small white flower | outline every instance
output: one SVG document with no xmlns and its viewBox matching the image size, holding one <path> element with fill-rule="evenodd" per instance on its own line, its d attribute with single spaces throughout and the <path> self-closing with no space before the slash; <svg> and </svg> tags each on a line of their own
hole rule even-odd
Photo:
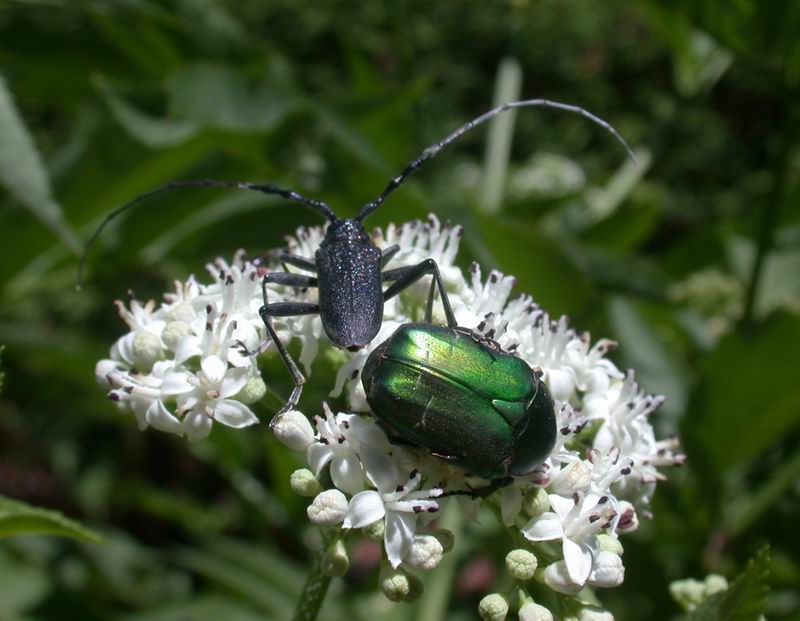
<svg viewBox="0 0 800 621">
<path fill-rule="evenodd" d="M 375 453 L 364 455 L 367 474 L 376 486 L 377 490 L 366 490 L 355 495 L 351 500 L 343 524 L 344 528 L 360 528 L 373 523 L 381 518 L 385 519 L 384 545 L 390 565 L 395 568 L 407 557 L 413 546 L 418 515 L 423 512 L 437 512 L 440 504 L 434 499 L 442 495 L 442 490 L 438 488 L 417 491 L 421 482 L 421 474 L 413 471 L 408 479 L 401 482 L 395 462 L 386 454 Z"/>
<path fill-rule="evenodd" d="M 309 444 L 306 451 L 308 461 L 317 477 L 324 467 L 329 464 L 331 479 L 336 487 L 350 494 L 355 494 L 364 489 L 365 477 L 359 455 L 366 451 L 388 450 L 388 443 L 383 433 L 374 422 L 353 414 L 334 414 L 324 402 L 325 418 L 315 416 L 317 435 L 316 441 Z"/>
<path fill-rule="evenodd" d="M 204 438 L 209 434 L 213 420 L 233 428 L 241 428 L 255 424 L 258 420 L 248 406 L 232 398 L 239 393 L 247 383 L 250 371 L 244 368 L 228 368 L 227 363 L 217 356 L 209 355 L 201 359 L 201 370 L 196 375 L 185 373 L 185 381 L 192 386 L 192 390 L 178 396 L 178 415 L 183 417 L 183 431 L 190 441 L 194 441 Z"/>
<path fill-rule="evenodd" d="M 337 489 L 329 489 L 317 495 L 307 509 L 308 518 L 315 524 L 320 525 L 334 525 L 342 522 L 348 510 L 348 501 L 342 492 Z"/>
<path fill-rule="evenodd" d="M 562 540 L 563 554 L 569 576 L 574 584 L 583 585 L 586 581 L 592 568 L 592 549 L 596 546 L 595 535 L 609 526 L 616 513 L 608 496 L 599 496 L 595 494 L 577 495 L 572 499 L 565 498 L 552 493 L 549 498 L 553 512 L 547 512 L 530 520 L 522 530 L 524 536 L 532 541 Z"/>
</svg>

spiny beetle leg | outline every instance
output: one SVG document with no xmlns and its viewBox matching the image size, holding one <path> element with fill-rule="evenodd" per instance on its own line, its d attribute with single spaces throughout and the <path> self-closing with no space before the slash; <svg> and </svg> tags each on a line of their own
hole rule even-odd
<svg viewBox="0 0 800 621">
<path fill-rule="evenodd" d="M 274 249 L 263 254 L 255 260 L 257 265 L 262 266 L 265 262 L 273 261 L 281 263 L 285 269 L 288 264 L 313 273 L 317 273 L 317 267 L 314 260 L 287 251 L 283 249 Z"/>
<path fill-rule="evenodd" d="M 270 427 L 274 427 L 279 417 L 297 406 L 305 379 L 299 368 L 278 336 L 271 322 L 272 313 L 270 312 L 275 305 L 268 302 L 267 287 L 268 280 L 267 275 L 262 280 L 262 294 L 264 305 L 259 309 L 259 313 L 264 323 L 270 338 L 274 344 L 283 362 L 290 374 L 294 383 L 294 387 L 290 396 L 285 405 L 271 418 Z M 291 315 L 304 314 L 310 314 L 318 311 L 318 305 L 312 304 L 288 303 L 283 306 L 303 306 L 307 313 L 299 312 L 292 312 Z"/>
<path fill-rule="evenodd" d="M 272 284 L 276 284 L 294 287 L 317 287 L 317 278 L 312 276 L 288 272 L 270 272 L 264 276 L 264 280 Z"/>
<path fill-rule="evenodd" d="M 399 244 L 394 244 L 384 249 L 383 248 L 381 259 L 381 268 L 385 267 L 392 258 L 399 252 L 400 248 Z"/>
<path fill-rule="evenodd" d="M 439 291 L 448 326 L 454 328 L 457 324 L 438 266 L 435 260 L 429 258 L 414 266 L 409 266 L 386 271 L 382 273 L 382 280 L 395 282 L 384 292 L 384 301 L 387 301 L 428 274 L 432 275 L 435 284 Z M 429 295 L 426 313 L 429 320 L 432 312 L 433 295 Z"/>
<path fill-rule="evenodd" d="M 468 496 L 473 499 L 484 498 L 490 495 L 497 490 L 508 485 L 513 481 L 512 477 L 502 477 L 504 478 L 493 479 L 489 485 L 483 487 L 464 490 L 459 490 L 446 492 L 441 496 Z"/>
</svg>

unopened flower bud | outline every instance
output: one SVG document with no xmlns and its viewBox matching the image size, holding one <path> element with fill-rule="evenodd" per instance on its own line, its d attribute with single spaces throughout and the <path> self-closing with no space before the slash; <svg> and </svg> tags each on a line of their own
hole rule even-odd
<svg viewBox="0 0 800 621">
<path fill-rule="evenodd" d="M 313 497 L 323 491 L 323 489 L 319 482 L 311 471 L 307 469 L 298 469 L 291 474 L 290 481 L 291 489 L 300 496 L 307 497 Z"/>
<path fill-rule="evenodd" d="M 601 550 L 605 550 L 616 554 L 622 556 L 624 552 L 623 547 L 619 539 L 606 533 L 601 533 L 596 536 L 598 547 Z"/>
<path fill-rule="evenodd" d="M 349 560 L 344 542 L 338 538 L 325 552 L 321 560 L 321 568 L 323 573 L 329 576 L 338 577 L 345 575 L 349 568 Z"/>
<path fill-rule="evenodd" d="M 95 369 L 95 375 L 97 383 L 104 389 L 109 389 L 109 382 L 108 375 L 116 371 L 120 366 L 118 362 L 109 359 L 105 359 L 97 362 Z"/>
<path fill-rule="evenodd" d="M 173 307 L 169 312 L 168 318 L 173 321 L 179 321 L 187 323 L 191 323 L 196 317 L 196 313 L 190 302 L 183 302 Z"/>
<path fill-rule="evenodd" d="M 553 621 L 553 615 L 547 608 L 532 602 L 528 602 L 521 607 L 519 611 L 519 621 Z"/>
<path fill-rule="evenodd" d="M 719 592 L 727 590 L 729 585 L 727 579 L 723 576 L 716 574 L 709 574 L 704 581 L 705 587 L 705 593 L 707 597 Z"/>
<path fill-rule="evenodd" d="M 569 595 L 573 595 L 581 590 L 582 585 L 574 583 L 568 573 L 566 565 L 564 561 L 558 561 L 545 568 L 544 575 L 544 582 L 548 587 L 557 592 Z"/>
<path fill-rule="evenodd" d="M 507 600 L 501 595 L 497 593 L 493 593 L 486 596 L 479 602 L 478 611 L 480 616 L 483 621 L 504 621 L 508 613 L 509 607 Z"/>
<path fill-rule="evenodd" d="M 535 555 L 531 552 L 522 548 L 510 551 L 507 555 L 505 559 L 506 568 L 511 576 L 517 580 L 526 581 L 533 578 L 538 565 L 538 561 Z"/>
<path fill-rule="evenodd" d="M 240 392 L 235 397 L 235 399 L 247 405 L 260 401 L 265 395 L 267 391 L 266 384 L 260 376 L 254 376 L 249 378 L 247 382 Z"/>
<path fill-rule="evenodd" d="M 292 410 L 281 415 L 276 422 L 273 428 L 273 432 L 278 440 L 290 449 L 298 451 L 305 451 L 314 439 L 314 432 L 310 422 L 300 411 Z"/>
<path fill-rule="evenodd" d="M 694 579 L 685 579 L 672 582 L 669 586 L 670 593 L 674 600 L 686 611 L 691 611 L 705 598 L 706 588 L 704 583 Z"/>
<path fill-rule="evenodd" d="M 367 539 L 378 542 L 382 542 L 385 534 L 385 523 L 383 519 L 380 519 L 360 529 L 362 533 Z"/>
<path fill-rule="evenodd" d="M 412 547 L 407 560 L 412 567 L 423 570 L 433 570 L 441 561 L 444 553 L 442 544 L 434 536 L 428 535 L 415 536 Z"/>
<path fill-rule="evenodd" d="M 595 556 L 592 569 L 588 579 L 589 584 L 596 587 L 607 588 L 611 588 L 619 586 L 624 580 L 625 570 L 620 556 L 612 552 L 603 550 Z"/>
<path fill-rule="evenodd" d="M 437 538 L 442 546 L 444 553 L 448 553 L 453 549 L 455 541 L 455 536 L 452 531 L 445 529 L 437 529 L 430 532 L 431 535 Z"/>
<path fill-rule="evenodd" d="M 577 617 L 578 621 L 614 621 L 613 615 L 608 611 L 596 606 L 585 606 L 579 613 Z"/>
<path fill-rule="evenodd" d="M 407 572 L 400 568 L 393 569 L 388 565 L 384 565 L 381 570 L 379 577 L 380 586 L 381 590 L 390 601 L 397 602 L 410 602 L 415 600 L 422 594 L 423 588 L 422 582 L 415 576 Z"/>
<path fill-rule="evenodd" d="M 162 354 L 162 346 L 158 337 L 151 333 L 145 330 L 140 330 L 135 335 L 132 342 L 132 356 L 134 364 L 142 369 L 147 370 L 151 369 L 154 363 L 160 359 Z"/>
<path fill-rule="evenodd" d="M 523 508 L 530 517 L 536 517 L 547 511 L 549 509 L 550 505 L 547 493 L 543 488 L 531 488 L 527 490 L 523 499 Z"/>
<path fill-rule="evenodd" d="M 162 333 L 162 340 L 168 348 L 174 351 L 176 348 L 180 340 L 190 332 L 190 325 L 184 321 L 178 320 L 168 322 L 165 326 Z"/>
<path fill-rule="evenodd" d="M 343 493 L 337 489 L 329 489 L 317 495 L 307 510 L 308 517 L 314 524 L 321 525 L 334 525 L 340 523 L 344 518 L 347 512 L 348 506 L 347 500 Z"/>
</svg>

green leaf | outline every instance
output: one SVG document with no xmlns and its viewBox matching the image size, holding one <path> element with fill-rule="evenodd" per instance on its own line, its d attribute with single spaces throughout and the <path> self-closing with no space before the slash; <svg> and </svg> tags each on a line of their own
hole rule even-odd
<svg viewBox="0 0 800 621">
<path fill-rule="evenodd" d="M 775 316 L 760 326 L 726 335 L 701 364 L 701 376 L 699 384 L 703 390 L 697 414 L 686 427 L 685 432 L 693 435 L 709 455 L 720 472 L 735 465 L 746 464 L 797 424 L 797 413 L 800 409 L 800 389 L 795 366 L 785 363 L 793 344 L 800 342 L 800 317 L 785 314 Z"/>
<path fill-rule="evenodd" d="M 758 621 L 765 606 L 769 588 L 767 581 L 769 573 L 770 556 L 768 547 L 764 547 L 748 563 L 743 573 L 740 574 L 727 590 L 716 593 L 705 600 L 687 616 L 687 621 Z"/>
<path fill-rule="evenodd" d="M 49 177 L 38 151 L 15 105 L 11 94 L 4 79 L 0 76 L 0 156 L 0 184 L 4 185 L 14 197 L 28 209 L 46 226 L 50 229 L 77 255 L 81 252 L 82 246 L 78 238 L 63 216 L 62 208 L 52 197 Z"/>
<path fill-rule="evenodd" d="M 95 76 L 93 81 L 108 105 L 112 114 L 119 124 L 135 139 L 148 147 L 159 148 L 181 144 L 196 134 L 198 130 L 197 124 L 186 121 L 175 119 L 153 117 L 142 112 L 121 98 L 113 89 L 105 78 L 101 76 Z"/>
<path fill-rule="evenodd" d="M 0 496 L 0 537 L 4 537 L 22 534 L 46 534 L 77 538 L 94 542 L 100 542 L 99 535 L 58 512 L 34 507 L 22 502 L 2 496 Z"/>
</svg>

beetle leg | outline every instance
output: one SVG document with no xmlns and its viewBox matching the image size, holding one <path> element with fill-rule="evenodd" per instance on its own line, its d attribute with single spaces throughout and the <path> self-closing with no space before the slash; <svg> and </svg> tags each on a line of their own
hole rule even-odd
<svg viewBox="0 0 800 621">
<path fill-rule="evenodd" d="M 312 276 L 288 272 L 270 272 L 264 276 L 264 280 L 268 283 L 284 285 L 294 287 L 317 287 L 317 278 Z"/>
<path fill-rule="evenodd" d="M 384 249 L 383 248 L 381 259 L 381 268 L 385 267 L 392 258 L 399 252 L 400 248 L 399 244 L 394 244 Z"/>
<path fill-rule="evenodd" d="M 509 484 L 513 481 L 512 477 L 506 477 L 502 478 L 494 479 L 487 486 L 476 488 L 472 488 L 465 490 L 457 490 L 443 493 L 441 497 L 462 495 L 471 497 L 473 499 L 483 498 L 488 496 L 497 490 Z"/>
<path fill-rule="evenodd" d="M 270 338 L 274 344 L 283 362 L 290 374 L 294 383 L 294 387 L 290 396 L 286 403 L 273 417 L 270 423 L 271 429 L 277 423 L 277 419 L 283 414 L 294 408 L 299 400 L 303 386 L 306 380 L 299 368 L 278 336 L 271 322 L 271 316 L 281 316 L 280 311 L 289 311 L 288 315 L 312 314 L 320 311 L 318 305 L 307 303 L 269 303 L 267 293 L 268 273 L 262 280 L 262 293 L 264 304 L 258 311 L 264 323 Z"/>
<path fill-rule="evenodd" d="M 315 261 L 306 257 L 289 252 L 283 249 L 273 249 L 256 258 L 254 262 L 259 266 L 268 261 L 273 261 L 280 262 L 286 270 L 288 264 L 316 274 L 317 270 Z"/>
<path fill-rule="evenodd" d="M 429 258 L 414 266 L 409 266 L 386 271 L 382 273 L 382 279 L 386 281 L 395 281 L 383 294 L 384 301 L 387 301 L 428 274 L 432 275 L 435 284 L 439 291 L 448 327 L 456 327 L 457 323 L 437 264 L 433 259 Z M 428 301 L 428 312 L 432 307 L 432 294 Z"/>
</svg>

